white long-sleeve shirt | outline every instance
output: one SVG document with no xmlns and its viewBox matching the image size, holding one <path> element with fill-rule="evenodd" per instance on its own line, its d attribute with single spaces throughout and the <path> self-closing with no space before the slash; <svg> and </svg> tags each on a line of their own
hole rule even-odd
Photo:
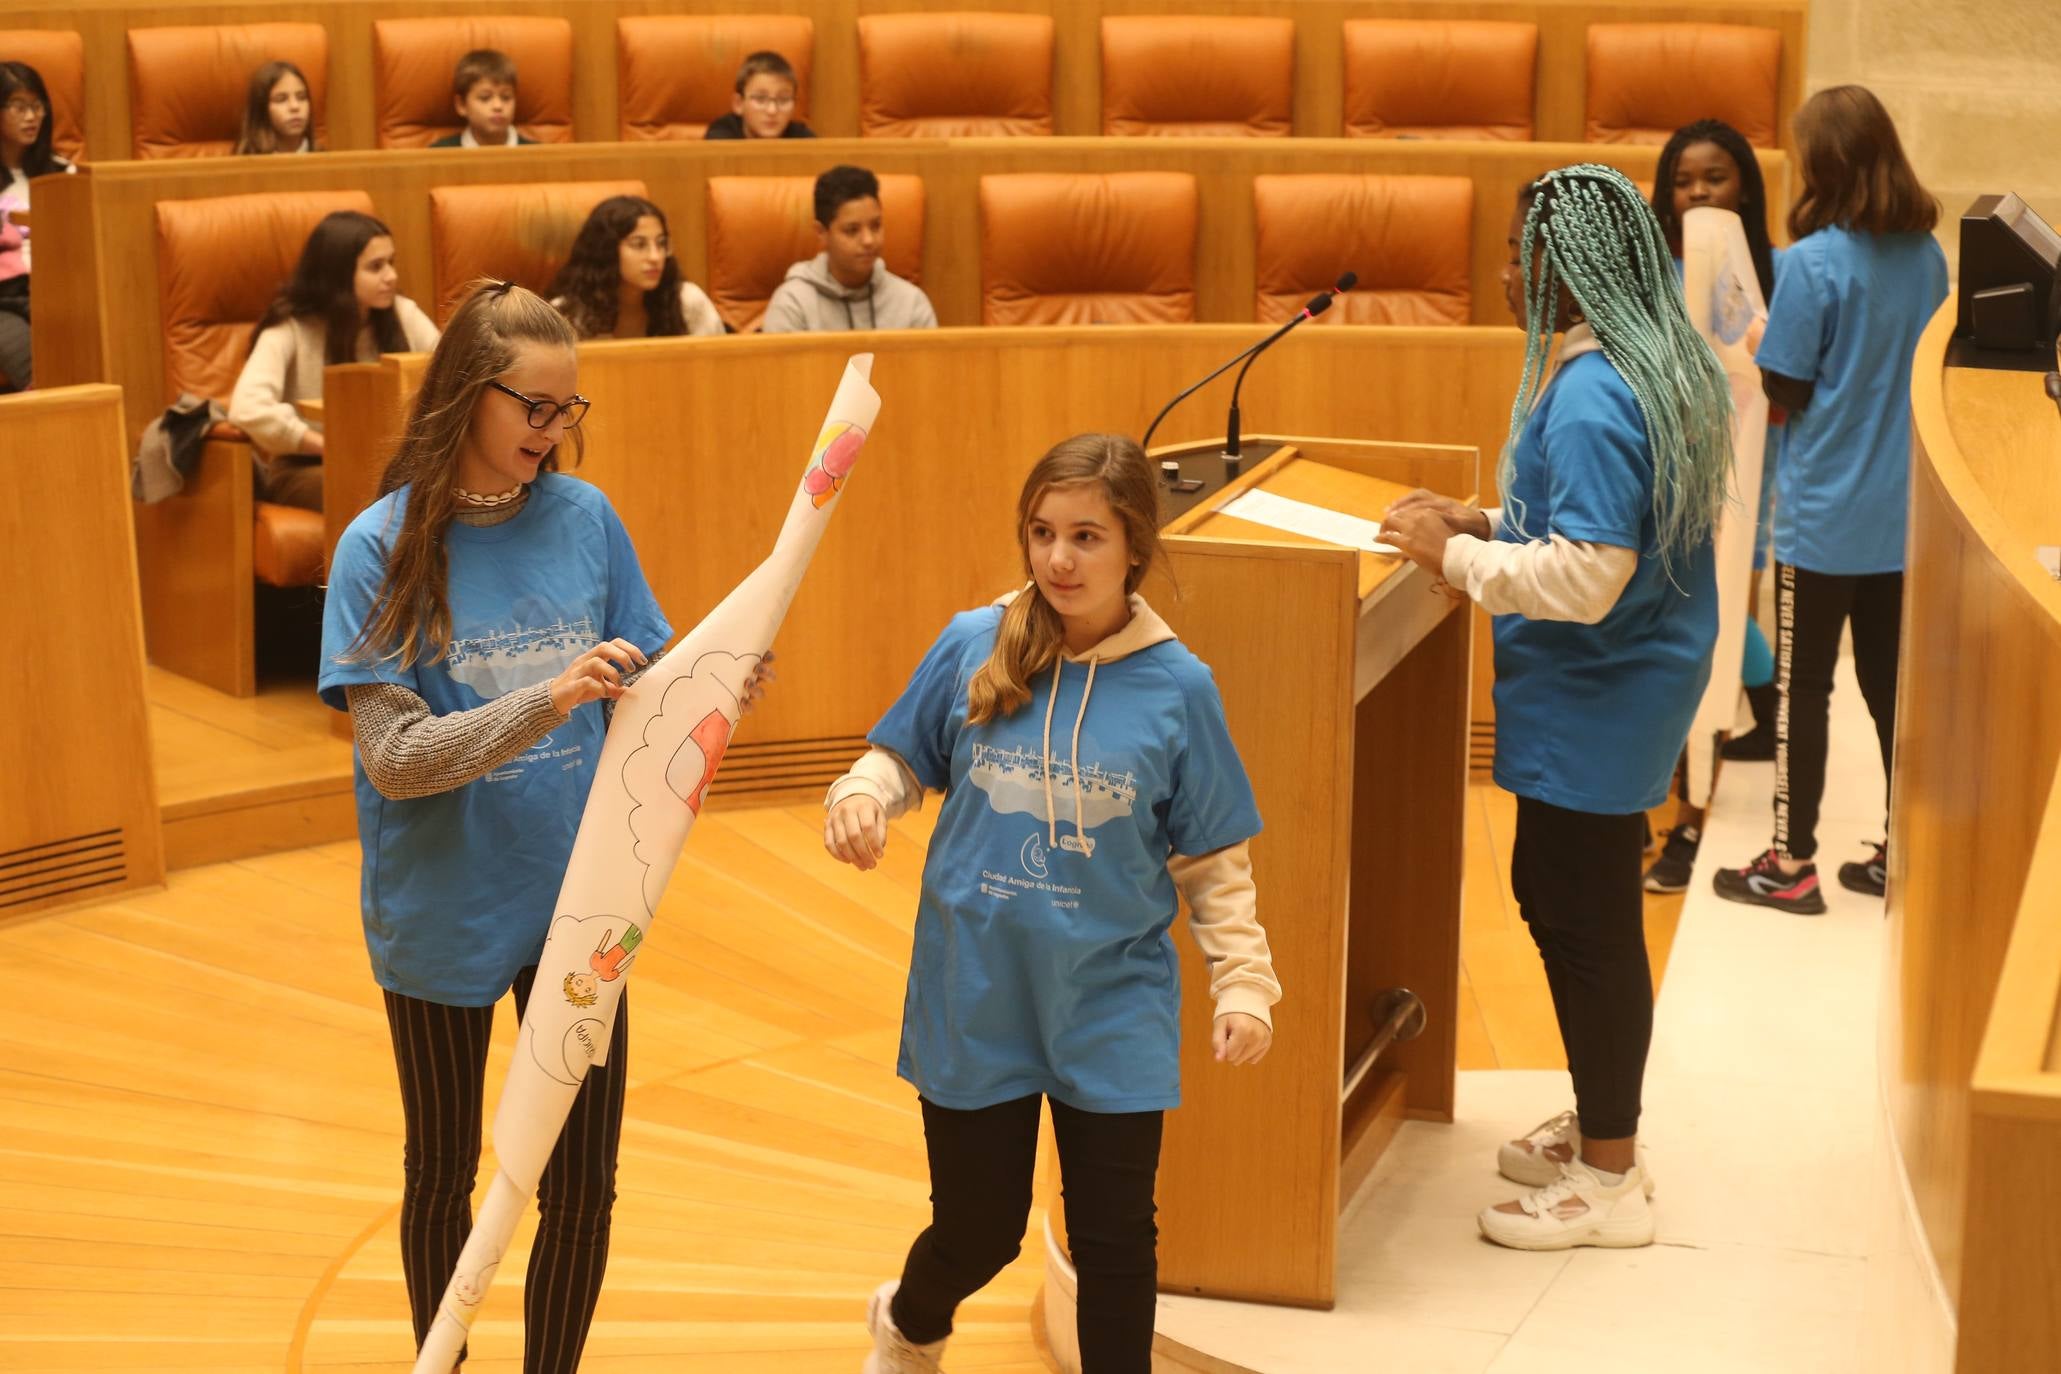
<svg viewBox="0 0 2061 1374">
<path fill-rule="evenodd" d="M 308 317 L 287 320 L 267 328 L 259 337 L 236 382 L 228 408 L 228 420 L 249 435 L 259 449 L 270 456 L 303 452 L 311 427 L 294 407 L 297 401 L 321 399 L 327 341 L 326 320 Z M 408 346 L 413 352 L 434 350 L 440 331 L 411 299 L 397 295 L 394 306 Z M 360 330 L 355 351 L 356 361 L 375 361 L 380 353 L 369 324 Z"/>
</svg>

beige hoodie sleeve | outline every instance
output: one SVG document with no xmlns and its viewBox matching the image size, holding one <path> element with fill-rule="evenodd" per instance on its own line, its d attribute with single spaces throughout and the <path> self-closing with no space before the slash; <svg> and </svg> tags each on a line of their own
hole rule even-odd
<svg viewBox="0 0 2061 1374">
<path fill-rule="evenodd" d="M 311 426 L 302 420 L 288 396 L 289 379 L 294 366 L 298 343 L 295 325 L 290 319 L 273 325 L 262 332 L 238 375 L 228 406 L 228 419 L 268 455 L 301 453 Z"/>
<path fill-rule="evenodd" d="M 832 784 L 825 797 L 826 812 L 851 795 L 870 795 L 881 805 L 886 818 L 892 820 L 912 810 L 920 809 L 924 790 L 905 761 L 889 750 L 874 747 L 858 760 L 848 772 Z"/>
<path fill-rule="evenodd" d="M 1209 966 L 1216 1017 L 1233 1012 L 1249 1013 L 1272 1028 L 1270 1009 L 1283 995 L 1273 968 L 1269 943 L 1256 915 L 1256 893 L 1246 841 L 1200 856 L 1169 855 L 1168 868 L 1190 909 L 1190 932 Z"/>
</svg>

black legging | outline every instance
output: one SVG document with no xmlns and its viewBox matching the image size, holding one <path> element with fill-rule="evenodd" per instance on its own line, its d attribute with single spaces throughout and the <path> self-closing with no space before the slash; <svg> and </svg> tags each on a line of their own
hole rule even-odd
<svg viewBox="0 0 2061 1374">
<path fill-rule="evenodd" d="M 396 1056 L 406 1127 L 403 1198 L 400 1222 L 403 1267 L 418 1348 L 432 1323 L 472 1225 L 470 1205 L 481 1149 L 485 1067 L 495 1008 L 455 1007 L 388 993 L 385 1002 Z M 605 1064 L 591 1067 L 539 1182 L 539 1232 L 531 1254 L 525 1290 L 525 1374 L 574 1374 L 602 1286 L 607 1260 L 628 1055 L 627 997 L 624 992 Z M 514 982 L 517 1016 L 523 1014 L 536 973 L 534 966 L 523 969 Z"/>
<path fill-rule="evenodd" d="M 1155 1191 L 1164 1113 L 1090 1114 L 1053 1099 L 1051 1106 L 1060 1160 L 1068 1243 L 1078 1276 L 1077 1327 L 1083 1374 L 1149 1374 L 1157 1289 Z M 931 1171 L 933 1219 L 909 1253 L 891 1316 L 904 1337 L 921 1345 L 950 1335 L 955 1310 L 1019 1255 L 1032 1201 L 1041 1097 L 1033 1095 L 974 1111 L 955 1111 L 921 1101 Z"/>
<path fill-rule="evenodd" d="M 1891 770 L 1900 647 L 1903 572 L 1848 576 L 1813 572 L 1788 564 L 1777 564 L 1777 683 L 1780 695 L 1777 723 L 1774 843 L 1779 853 L 1796 860 L 1814 859 L 1829 745 L 1829 705 L 1844 625 L 1850 618 L 1853 628 L 1855 669 L 1860 689 L 1876 726 L 1886 782 Z"/>
<path fill-rule="evenodd" d="M 1582 1133 L 1598 1139 L 1621 1139 L 1638 1133 L 1643 1075 L 1652 1032 L 1653 994 L 1643 921 L 1641 814 L 1603 815 L 1568 810 L 1520 795 L 1511 872 L 1513 893 L 1542 957 L 1571 1074 Z"/>
</svg>

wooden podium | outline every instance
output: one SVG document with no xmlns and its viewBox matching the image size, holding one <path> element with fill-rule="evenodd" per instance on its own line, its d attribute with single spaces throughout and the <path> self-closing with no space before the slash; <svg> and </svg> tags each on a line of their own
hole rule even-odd
<svg viewBox="0 0 2061 1374">
<path fill-rule="evenodd" d="M 1212 1061 L 1207 971 L 1179 924 L 1183 977 L 1183 1107 L 1169 1115 L 1158 1189 L 1161 1289 L 1169 1292 L 1317 1307 L 1333 1305 L 1338 1220 L 1406 1115 L 1449 1122 L 1453 1109 L 1471 635 L 1463 605 L 1433 591 L 1433 577 L 1401 557 L 1366 553 L 1223 514 L 1223 506 L 1250 488 L 1375 521 L 1393 500 L 1420 486 L 1465 500 L 1476 493 L 1477 449 L 1287 437 L 1247 439 L 1243 471 L 1172 518 L 1165 528 L 1172 576 L 1146 588 L 1147 599 L 1213 671 L 1265 825 L 1252 846 L 1260 909 L 1284 989 L 1271 1056 L 1256 1068 L 1232 1069 Z M 1065 1260 L 1062 1208 L 1050 1207 L 1046 1324 L 1062 1368 L 1074 1368 L 1072 1271 Z M 1154 451 L 1192 476 L 1222 476 L 1221 442 Z M 1369 1057 L 1392 1010 L 1406 1035 Z M 1421 1001 L 1423 1017 L 1411 1025 L 1399 989 Z"/>
</svg>

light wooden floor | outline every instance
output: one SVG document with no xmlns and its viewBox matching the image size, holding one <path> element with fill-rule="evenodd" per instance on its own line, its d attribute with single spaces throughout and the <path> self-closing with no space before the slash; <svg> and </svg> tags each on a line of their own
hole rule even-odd
<svg viewBox="0 0 2061 1374">
<path fill-rule="evenodd" d="M 359 934 L 356 842 L 339 842 L 176 872 L 165 891 L 0 926 L 0 964 L 16 973 L 0 1032 L 0 1369 L 24 1371 L 402 1371 L 409 1346 L 395 1237 L 400 1131 L 390 1048 Z M 860 876 L 823 855 L 816 806 L 713 811 L 700 822 L 664 905 L 632 999 L 632 1076 L 611 1270 L 585 1369 L 852 1373 L 861 1357 L 863 1296 L 894 1271 L 926 1212 L 925 1167 L 912 1093 L 892 1073 L 909 931 L 930 812 L 899 824 L 884 867 Z M 1461 1066 L 1554 1067 L 1562 1062 L 1538 959 L 1506 893 L 1513 799 L 1484 785 L 1470 796 Z M 327 748 L 304 732 L 327 724 L 289 692 L 256 699 L 246 715 L 173 684 L 153 702 L 163 788 L 260 765 L 250 754 Z M 952 1368 L 1010 1374 L 1044 1369 L 1029 1332 L 1041 1244 L 963 1311 Z M 475 1330 L 473 1370 L 519 1369 L 520 1249 Z M 1649 899 L 1648 922 L 1659 977 L 1681 903 Z M 511 1029 L 504 1013 L 488 1084 L 499 1084 Z"/>
</svg>

